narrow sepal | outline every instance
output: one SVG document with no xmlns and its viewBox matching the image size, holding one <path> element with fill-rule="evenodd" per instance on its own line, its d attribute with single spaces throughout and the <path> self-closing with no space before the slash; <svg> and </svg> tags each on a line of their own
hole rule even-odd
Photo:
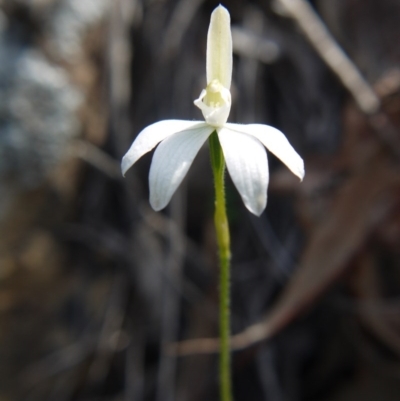
<svg viewBox="0 0 400 401">
<path fill-rule="evenodd" d="M 206 125 L 204 122 L 179 120 L 163 120 L 150 125 L 143 129 L 138 135 L 125 155 L 122 160 L 121 167 L 123 176 L 131 166 L 140 158 L 145 154 L 150 151 L 162 141 L 168 137 L 178 132 L 192 128 L 203 127 Z"/>
<path fill-rule="evenodd" d="M 185 176 L 198 152 L 213 130 L 213 128 L 204 124 L 203 126 L 196 128 L 180 132 L 167 138 L 157 147 L 152 160 L 149 176 L 150 198 L 150 203 L 153 209 L 158 211 L 164 208 L 168 203 Z"/>
<path fill-rule="evenodd" d="M 251 124 L 247 125 L 227 123 L 225 126 L 234 131 L 241 132 L 252 136 L 259 140 L 265 147 L 277 157 L 298 177 L 302 180 L 305 173 L 303 160 L 295 150 L 282 132 L 275 128 L 267 125 L 257 124 Z"/>
<path fill-rule="evenodd" d="M 240 194 L 247 209 L 254 214 L 258 216 L 262 213 L 266 206 L 267 198 L 267 189 L 269 181 L 269 174 L 267 156 L 264 146 L 256 139 L 246 134 L 231 130 L 225 127 L 218 130 L 218 134 L 228 170 L 232 180 Z"/>
</svg>

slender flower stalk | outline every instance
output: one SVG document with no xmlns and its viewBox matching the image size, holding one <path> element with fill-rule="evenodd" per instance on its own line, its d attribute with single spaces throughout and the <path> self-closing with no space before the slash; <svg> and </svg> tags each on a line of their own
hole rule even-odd
<svg viewBox="0 0 400 401">
<path fill-rule="evenodd" d="M 228 401 L 232 400 L 232 391 L 230 353 L 230 258 L 231 260 L 229 225 L 226 211 L 224 178 L 225 170 L 225 163 L 221 147 L 216 132 L 214 132 L 209 139 L 211 161 L 214 179 L 215 191 L 215 208 L 214 221 L 216 230 L 219 253 L 220 269 L 220 361 L 219 365 L 220 375 L 220 385 L 221 401 Z"/>
<path fill-rule="evenodd" d="M 219 361 L 220 383 L 220 401 L 232 401 L 232 395 L 230 340 L 230 259 L 231 259 L 229 226 L 226 209 L 225 190 L 225 159 L 216 130 L 209 136 L 209 143 L 215 190 L 215 208 L 214 221 L 216 232 L 220 266 L 219 311 L 220 356 Z M 226 123 L 230 111 L 231 103 L 230 88 L 231 84 L 233 59 L 232 52 L 232 39 L 230 27 L 230 16 L 226 9 L 220 6 L 212 13 L 207 40 L 207 62 L 206 66 L 207 76 L 207 86 L 195 103 L 202 111 L 207 122 L 214 123 L 218 126 Z"/>
<path fill-rule="evenodd" d="M 216 195 L 215 204 L 215 222 L 221 270 L 220 279 L 220 332 L 221 346 L 220 363 L 221 401 L 232 401 L 229 341 L 230 334 L 229 311 L 230 249 L 228 220 L 226 214 L 224 181 L 225 165 L 247 209 L 258 217 L 266 208 L 269 176 L 266 148 L 274 154 L 297 176 L 302 180 L 304 176 L 304 164 L 302 159 L 292 147 L 282 132 L 268 125 L 256 124 L 246 125 L 227 123 L 231 107 L 232 53 L 232 39 L 230 25 L 230 14 L 221 4 L 212 12 L 207 41 L 207 86 L 193 103 L 201 109 L 205 121 L 164 120 L 154 123 L 141 131 L 122 160 L 122 171 L 124 175 L 131 166 L 145 154 L 157 146 L 152 161 L 149 175 L 150 203 L 154 210 L 159 211 L 167 205 L 188 171 L 195 157 L 205 142 L 209 140 Z"/>
</svg>

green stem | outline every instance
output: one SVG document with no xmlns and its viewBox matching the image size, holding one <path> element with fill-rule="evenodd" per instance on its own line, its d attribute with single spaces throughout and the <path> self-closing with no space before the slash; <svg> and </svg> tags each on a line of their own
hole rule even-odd
<svg viewBox="0 0 400 401">
<path fill-rule="evenodd" d="M 214 220 L 219 251 L 220 269 L 220 383 L 221 401 L 232 401 L 231 367 L 230 366 L 230 260 L 231 256 L 230 251 L 230 238 L 228 221 L 226 211 L 224 178 L 225 166 L 225 162 L 217 133 L 214 131 L 210 137 L 209 141 L 211 157 L 211 162 L 213 171 L 216 197 L 215 202 L 215 211 Z"/>
</svg>

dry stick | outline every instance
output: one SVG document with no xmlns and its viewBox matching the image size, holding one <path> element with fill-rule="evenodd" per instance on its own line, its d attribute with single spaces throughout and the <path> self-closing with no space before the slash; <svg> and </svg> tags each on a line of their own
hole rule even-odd
<svg viewBox="0 0 400 401">
<path fill-rule="evenodd" d="M 385 113 L 381 112 L 381 103 L 380 99 L 374 90 L 364 78 L 356 66 L 343 51 L 329 32 L 323 22 L 313 9 L 309 3 L 303 0 L 276 0 L 278 5 L 283 7 L 283 9 L 289 16 L 295 20 L 311 44 L 320 56 L 336 75 L 351 94 L 362 112 L 369 116 L 368 121 L 381 140 L 396 157 L 400 159 L 400 143 L 397 131 Z"/>
<path fill-rule="evenodd" d="M 348 57 L 339 46 L 322 21 L 312 8 L 311 5 L 303 0 L 277 0 L 279 5 L 283 6 L 284 10 L 289 16 L 295 20 L 309 41 L 321 57 L 337 76 L 352 95 L 362 111 L 367 114 L 374 114 L 380 107 L 380 100 L 372 88 L 363 77 L 356 66 Z"/>
<path fill-rule="evenodd" d="M 174 198 L 170 205 L 170 210 L 172 219 L 176 224 L 169 223 L 169 227 L 168 244 L 169 248 L 165 256 L 164 276 L 162 294 L 163 303 L 161 307 L 162 311 L 161 336 L 161 348 L 164 344 L 177 340 L 179 329 L 180 295 L 183 283 L 182 276 L 182 272 L 185 252 L 184 247 L 184 241 L 181 241 L 179 233 L 183 231 L 185 211 L 185 200 L 181 190 Z M 177 361 L 175 357 L 167 354 L 161 354 L 158 370 L 156 393 L 156 400 L 163 401 L 173 401 L 176 397 L 176 388 L 175 384 L 177 369 Z M 178 230 L 176 229 L 175 224 L 178 225 Z M 170 282 L 174 283 L 173 287 Z"/>
<path fill-rule="evenodd" d="M 180 49 L 182 40 L 196 15 L 197 12 L 204 0 L 180 0 L 174 9 L 168 25 L 165 31 L 163 47 L 163 57 L 170 58 L 176 55 L 177 51 Z"/>
<path fill-rule="evenodd" d="M 83 160 L 100 171 L 107 176 L 112 179 L 122 181 L 123 179 L 121 172 L 120 162 L 115 159 L 103 150 L 97 146 L 84 139 L 75 139 L 70 141 L 68 151 L 70 156 L 79 158 Z"/>
<path fill-rule="evenodd" d="M 271 337 L 287 324 L 294 317 L 291 313 L 290 315 L 274 314 L 273 316 L 249 327 L 242 332 L 235 335 L 231 336 L 230 345 L 231 350 L 239 350 L 244 349 Z M 218 352 L 220 343 L 218 338 L 204 338 L 200 339 L 187 340 L 176 343 L 169 344 L 165 349 L 166 352 L 173 355 L 182 356 L 186 356 L 196 354 L 206 354 Z"/>
<path fill-rule="evenodd" d="M 136 17 L 136 7 L 137 0 L 115 0 L 113 4 L 110 15 L 108 34 L 107 53 L 106 57 L 107 63 L 107 71 L 108 97 L 110 117 L 110 128 L 116 140 L 117 150 L 120 153 L 126 149 L 131 142 L 131 123 L 129 105 L 131 97 L 131 88 L 132 78 L 130 73 L 133 56 L 132 43 L 130 35 L 130 30 Z"/>
</svg>

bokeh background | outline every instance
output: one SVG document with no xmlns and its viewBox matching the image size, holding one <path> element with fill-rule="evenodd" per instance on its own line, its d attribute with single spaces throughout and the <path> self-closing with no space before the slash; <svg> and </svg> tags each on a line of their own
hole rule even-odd
<svg viewBox="0 0 400 401">
<path fill-rule="evenodd" d="M 207 146 L 200 152 L 183 184 L 166 210 L 156 214 L 149 208 L 147 176 L 152 154 L 146 155 L 122 179 L 118 163 L 137 133 L 148 124 L 165 118 L 200 119 L 202 114 L 192 103 L 205 85 L 206 35 L 211 12 L 219 2 L 206 0 L 0 0 L 0 401 L 63 401 L 194 401 L 218 399 L 218 359 L 202 339 L 218 336 L 218 271 L 213 223 L 213 185 Z M 234 61 L 232 122 L 269 124 L 281 129 L 304 158 L 307 174 L 302 184 L 270 154 L 271 179 L 267 209 L 259 219 L 249 214 L 227 176 L 228 204 L 232 238 L 232 327 L 237 348 L 232 352 L 235 400 L 301 401 L 391 401 L 400 400 L 400 174 L 400 2 L 396 0 L 325 0 L 305 1 L 231 0 L 223 3 L 231 13 L 234 42 Z"/>
</svg>

